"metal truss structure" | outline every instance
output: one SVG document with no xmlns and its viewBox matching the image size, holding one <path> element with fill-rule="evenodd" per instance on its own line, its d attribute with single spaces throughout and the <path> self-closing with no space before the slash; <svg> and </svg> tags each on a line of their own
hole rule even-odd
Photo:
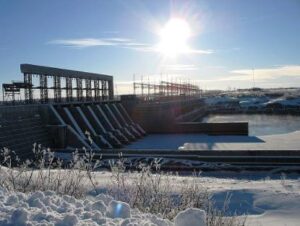
<svg viewBox="0 0 300 226">
<path fill-rule="evenodd" d="M 109 100 L 113 99 L 114 94 L 113 87 L 113 78 L 112 76 L 100 74 L 78 71 L 49 67 L 27 64 L 20 64 L 21 71 L 24 75 L 24 84 L 27 84 L 23 87 L 25 90 L 25 101 L 31 103 L 35 101 L 46 103 L 50 101 L 57 102 L 89 101 L 94 101 Z M 37 85 L 32 81 L 37 78 L 38 80 Z M 52 97 L 49 97 L 50 93 Z"/>
</svg>

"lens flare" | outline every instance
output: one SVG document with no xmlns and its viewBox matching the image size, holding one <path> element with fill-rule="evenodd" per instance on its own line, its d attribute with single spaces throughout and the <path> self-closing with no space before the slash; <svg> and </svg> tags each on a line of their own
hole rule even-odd
<svg viewBox="0 0 300 226">
<path fill-rule="evenodd" d="M 171 18 L 161 30 L 159 34 L 161 39 L 160 43 L 158 45 L 158 51 L 162 53 L 163 55 L 171 57 L 175 57 L 180 54 L 184 53 L 188 53 L 190 48 L 189 47 L 187 43 L 187 42 L 191 35 L 191 30 L 189 24 L 184 19 L 178 18 Z"/>
</svg>

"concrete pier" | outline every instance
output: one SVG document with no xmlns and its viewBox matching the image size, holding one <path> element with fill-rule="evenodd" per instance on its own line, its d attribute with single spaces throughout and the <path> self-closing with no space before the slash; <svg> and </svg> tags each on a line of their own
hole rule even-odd
<svg viewBox="0 0 300 226">
<path fill-rule="evenodd" d="M 132 141 L 134 141 L 142 136 L 133 126 L 129 125 L 114 104 L 114 102 L 110 102 L 106 103 L 92 103 L 64 104 L 50 105 L 50 109 L 55 113 L 51 116 L 57 119 L 49 121 L 55 122 L 56 126 L 69 126 L 77 133 L 77 137 L 80 137 L 82 143 L 88 143 L 89 147 L 97 150 L 105 149 L 120 148 Z M 74 144 L 79 142 L 68 142 Z M 77 146 L 75 144 L 76 148 L 82 148 Z M 72 138 L 76 140 L 76 136 Z"/>
</svg>

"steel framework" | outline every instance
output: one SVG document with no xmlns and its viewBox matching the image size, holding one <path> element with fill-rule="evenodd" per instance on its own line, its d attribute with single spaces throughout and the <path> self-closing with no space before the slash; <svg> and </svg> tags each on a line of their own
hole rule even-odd
<svg viewBox="0 0 300 226">
<path fill-rule="evenodd" d="M 171 96 L 185 96 L 189 97 L 196 96 L 200 96 L 202 92 L 202 90 L 196 85 L 194 85 L 190 83 L 178 83 L 163 81 L 159 82 L 161 83 L 156 84 L 152 83 L 134 82 L 133 84 L 134 94 L 139 95 L 147 99 L 151 99 L 155 98 Z"/>
<path fill-rule="evenodd" d="M 24 75 L 24 84 L 28 84 L 25 88 L 25 101 L 30 103 L 37 99 L 40 102 L 49 102 L 50 98 L 48 94 L 52 94 L 54 102 L 60 102 L 65 101 L 69 102 L 76 101 L 97 101 L 113 99 L 114 94 L 113 87 L 113 77 L 108 75 L 84 72 L 57 68 L 26 64 L 20 64 L 21 71 Z M 37 87 L 33 82 L 34 77 L 39 80 Z M 49 84 L 53 84 L 53 86 L 49 86 Z M 65 83 L 65 86 L 61 85 Z"/>
</svg>

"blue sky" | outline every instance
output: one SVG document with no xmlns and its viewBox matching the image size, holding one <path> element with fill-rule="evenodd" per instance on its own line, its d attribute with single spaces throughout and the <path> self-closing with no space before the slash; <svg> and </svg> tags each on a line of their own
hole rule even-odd
<svg viewBox="0 0 300 226">
<path fill-rule="evenodd" d="M 134 73 L 138 79 L 143 75 L 145 79 L 155 80 L 161 77 L 186 80 L 190 80 L 206 89 L 223 88 L 248 88 L 252 86 L 252 68 L 254 68 L 256 86 L 267 87 L 300 86 L 300 0 L 259 0 L 245 1 L 241 0 L 179 1 L 163 0 L 159 1 L 147 0 L 117 0 L 63 0 L 29 0 L 25 1 L 9 0 L 0 0 L 0 83 L 22 79 L 19 67 L 19 63 L 28 63 L 108 74 L 114 75 L 120 93 L 130 91 Z M 161 41 L 157 30 L 165 25 L 169 18 L 183 18 L 188 23 L 193 34 L 188 40 L 188 44 L 195 52 L 188 54 L 184 54 L 169 58 L 164 56 L 153 48 Z"/>
</svg>

